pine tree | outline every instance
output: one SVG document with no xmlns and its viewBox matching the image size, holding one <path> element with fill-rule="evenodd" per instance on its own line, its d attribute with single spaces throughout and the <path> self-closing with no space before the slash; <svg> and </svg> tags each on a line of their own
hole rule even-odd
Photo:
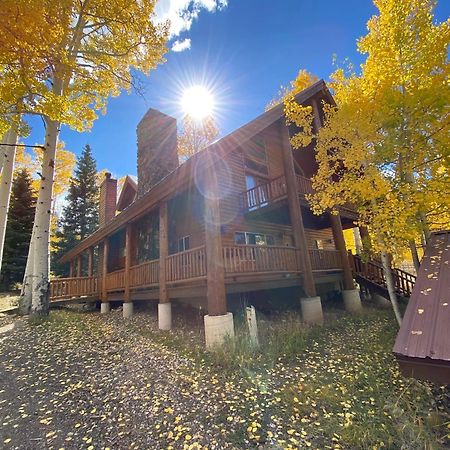
<svg viewBox="0 0 450 450">
<path fill-rule="evenodd" d="M 77 162 L 77 166 L 71 179 L 67 197 L 67 205 L 64 207 L 57 234 L 58 239 L 57 250 L 53 256 L 53 272 L 58 275 L 69 276 L 68 267 L 59 265 L 57 261 L 61 256 L 77 244 L 95 231 L 98 225 L 98 188 L 96 182 L 97 170 L 90 146 L 86 145 L 82 153 Z"/>
<path fill-rule="evenodd" d="M 11 195 L 11 200 L 6 231 L 4 250 L 4 256 L 1 274 L 2 283 L 5 288 L 10 288 L 14 283 L 22 282 L 24 274 L 33 225 L 36 201 L 36 196 L 32 186 L 32 179 L 30 173 L 25 169 L 20 169 L 16 174 L 13 183 Z"/>
</svg>

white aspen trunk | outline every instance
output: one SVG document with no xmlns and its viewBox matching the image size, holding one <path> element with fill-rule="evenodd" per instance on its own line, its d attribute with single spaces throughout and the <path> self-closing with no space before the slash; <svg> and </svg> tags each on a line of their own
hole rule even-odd
<svg viewBox="0 0 450 450">
<path fill-rule="evenodd" d="M 46 136 L 42 167 L 42 174 L 35 216 L 33 232 L 33 256 L 32 291 L 31 315 L 47 315 L 49 311 L 49 246 L 53 183 L 56 152 L 60 123 L 45 117 L 46 121 Z"/>
<path fill-rule="evenodd" d="M 1 271 L 2 264 L 4 245 L 9 208 L 9 207 L 13 176 L 16 147 L 18 137 L 17 132 L 12 129 L 7 132 L 6 143 L 9 146 L 2 146 L 2 153 L 5 155 L 3 168 L 1 176 L 0 193 L 0 269 Z"/>
<path fill-rule="evenodd" d="M 362 255 L 363 248 L 362 241 L 359 231 L 360 230 L 356 227 L 353 228 L 353 232 L 355 244 L 356 253 L 359 255 Z"/>
<path fill-rule="evenodd" d="M 34 252 L 34 231 L 31 237 L 29 248 L 28 255 L 20 297 L 19 302 L 19 315 L 25 315 L 29 314 L 31 310 L 32 296 L 33 274 Z"/>
<path fill-rule="evenodd" d="M 0 174 L 2 171 L 3 167 L 7 149 L 7 147 L 0 147 Z M 9 136 L 9 132 L 7 132 L 2 138 L 2 143 L 7 143 L 7 139 Z"/>
<path fill-rule="evenodd" d="M 402 319 L 395 290 L 395 286 L 394 281 L 392 274 L 389 256 L 383 251 L 381 254 L 381 259 L 385 278 L 391 304 L 394 311 L 395 316 L 400 327 Z"/>
</svg>

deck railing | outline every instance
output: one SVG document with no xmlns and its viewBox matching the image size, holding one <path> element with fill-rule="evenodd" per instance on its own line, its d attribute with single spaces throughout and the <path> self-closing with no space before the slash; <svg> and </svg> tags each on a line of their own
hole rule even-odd
<svg viewBox="0 0 450 450">
<path fill-rule="evenodd" d="M 282 175 L 257 186 L 244 192 L 241 199 L 244 210 L 252 211 L 264 206 L 266 206 L 271 202 L 284 198 L 287 194 L 287 187 L 285 177 L 286 176 Z M 312 185 L 311 180 L 298 174 L 296 178 L 298 193 L 303 195 L 307 194 L 311 194 L 314 192 Z"/>
<path fill-rule="evenodd" d="M 129 278 L 130 276 L 130 287 L 139 287 L 139 288 L 152 286 L 158 284 L 159 276 L 159 259 L 155 260 L 147 261 L 146 262 L 130 267 Z"/>
<path fill-rule="evenodd" d="M 67 278 L 57 278 L 50 281 L 50 300 L 54 300 L 84 296 L 90 296 L 98 294 L 98 278 L 93 276 L 91 277 Z"/>
<path fill-rule="evenodd" d="M 315 249 L 310 249 L 309 252 L 311 264 L 313 270 L 319 270 L 342 269 L 342 262 L 339 251 L 335 250 Z"/>
<path fill-rule="evenodd" d="M 386 281 L 382 264 L 379 262 L 371 260 L 367 261 L 363 261 L 360 256 L 349 254 L 351 266 L 354 274 L 381 287 L 386 287 Z M 401 295 L 406 297 L 410 297 L 416 280 L 416 276 L 397 268 L 391 268 L 396 292 Z"/>
<path fill-rule="evenodd" d="M 125 271 L 124 269 L 120 269 L 109 273 L 106 276 L 106 290 L 109 291 L 120 290 L 124 289 L 125 285 Z"/>
<path fill-rule="evenodd" d="M 292 247 L 274 246 L 242 245 L 235 246 L 228 246 L 223 248 L 224 264 L 226 273 L 267 272 L 275 272 L 280 271 L 298 272 L 297 255 L 297 249 Z"/>
<path fill-rule="evenodd" d="M 280 273 L 284 272 L 296 273 L 301 271 L 299 264 L 299 250 L 293 247 L 281 246 L 236 245 L 223 247 L 224 267 L 226 274 L 265 273 Z M 204 279 L 207 273 L 206 249 L 204 245 L 190 250 L 170 255 L 166 260 L 166 272 L 167 282 L 174 283 L 186 280 Z M 97 277 L 83 277 L 79 278 L 65 278 L 50 280 L 50 299 L 54 300 L 74 297 L 98 295 L 100 283 Z M 151 260 L 129 268 L 129 289 L 157 286 L 159 281 L 159 260 Z M 342 266 L 338 251 L 334 250 L 309 250 L 313 270 L 321 270 L 338 269 Z M 121 291 L 125 289 L 126 270 L 122 269 L 106 274 L 106 292 Z"/>
<path fill-rule="evenodd" d="M 173 282 L 183 280 L 199 278 L 206 276 L 207 269 L 206 268 L 206 250 L 205 245 L 171 255 L 166 260 L 166 273 L 168 282 Z"/>
</svg>

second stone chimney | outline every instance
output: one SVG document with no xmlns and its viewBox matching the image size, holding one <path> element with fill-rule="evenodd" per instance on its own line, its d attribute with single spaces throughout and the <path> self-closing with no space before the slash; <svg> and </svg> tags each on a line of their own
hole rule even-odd
<svg viewBox="0 0 450 450">
<path fill-rule="evenodd" d="M 112 178 L 111 177 L 111 173 L 106 173 L 105 177 L 100 186 L 99 213 L 99 227 L 102 227 L 115 217 L 116 208 L 117 200 L 117 180 Z"/>
<path fill-rule="evenodd" d="M 154 109 L 149 109 L 138 125 L 137 128 L 137 144 L 138 148 L 137 163 L 138 185 L 137 198 L 141 197 L 178 166 L 177 139 L 177 124 L 176 119 L 163 113 Z"/>
</svg>

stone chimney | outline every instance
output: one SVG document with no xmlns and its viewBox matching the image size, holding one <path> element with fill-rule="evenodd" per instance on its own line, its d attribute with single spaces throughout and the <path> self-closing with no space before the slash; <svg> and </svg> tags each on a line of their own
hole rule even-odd
<svg viewBox="0 0 450 450">
<path fill-rule="evenodd" d="M 99 228 L 105 225 L 111 220 L 115 217 L 117 198 L 117 180 L 112 178 L 111 177 L 111 173 L 106 173 L 105 177 L 100 186 L 99 213 Z"/>
<path fill-rule="evenodd" d="M 160 112 L 154 109 L 149 109 L 138 125 L 137 128 L 137 144 L 138 148 L 137 163 L 138 185 L 137 198 L 141 197 L 178 166 L 177 141 L 177 124 L 176 119 Z"/>
</svg>

